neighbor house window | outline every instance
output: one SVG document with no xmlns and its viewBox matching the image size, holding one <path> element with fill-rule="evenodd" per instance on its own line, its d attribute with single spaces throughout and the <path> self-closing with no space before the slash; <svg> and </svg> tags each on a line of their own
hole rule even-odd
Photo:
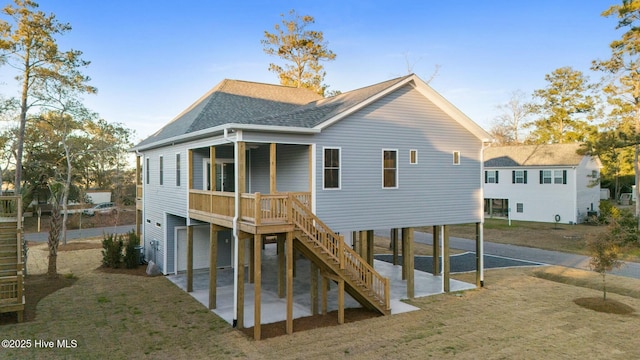
<svg viewBox="0 0 640 360">
<path fill-rule="evenodd" d="M 485 183 L 499 183 L 498 170 L 493 170 L 491 171 L 485 171 Z"/>
<path fill-rule="evenodd" d="M 324 166 L 323 177 L 323 189 L 340 189 L 340 176 L 341 171 L 340 167 L 341 163 L 340 148 L 324 148 L 323 161 Z"/>
<path fill-rule="evenodd" d="M 162 185 L 163 185 L 163 156 L 160 156 L 159 159 L 159 184 Z"/>
<path fill-rule="evenodd" d="M 418 150 L 410 150 L 410 164 L 417 164 L 418 162 Z"/>
<path fill-rule="evenodd" d="M 398 176 L 397 165 L 397 150 L 383 150 L 383 188 L 398 188 L 397 174 Z"/>
<path fill-rule="evenodd" d="M 516 203 L 516 209 L 517 213 L 523 213 L 523 203 Z"/>
<path fill-rule="evenodd" d="M 150 159 L 148 158 L 147 157 L 146 162 L 145 176 L 146 178 L 146 184 L 149 184 L 150 182 Z"/>
<path fill-rule="evenodd" d="M 181 186 L 180 177 L 181 179 L 181 170 L 180 153 L 176 154 L 176 186 Z"/>
<path fill-rule="evenodd" d="M 460 152 L 458 151 L 454 151 L 453 154 L 453 164 L 455 165 L 459 165 L 460 163 Z"/>
<path fill-rule="evenodd" d="M 526 184 L 527 182 L 527 171 L 525 170 L 516 170 L 512 171 L 512 183 L 517 184 Z"/>
<path fill-rule="evenodd" d="M 552 179 L 551 172 L 550 170 L 541 170 L 540 173 L 540 183 L 543 184 L 550 184 L 552 183 Z"/>
<path fill-rule="evenodd" d="M 561 184 L 566 183 L 566 171 L 560 170 L 554 170 L 554 184 Z"/>
</svg>

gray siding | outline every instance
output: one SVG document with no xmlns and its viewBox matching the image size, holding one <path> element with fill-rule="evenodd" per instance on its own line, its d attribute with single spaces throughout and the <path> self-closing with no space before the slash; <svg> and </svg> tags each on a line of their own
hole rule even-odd
<svg viewBox="0 0 640 360">
<path fill-rule="evenodd" d="M 336 231 L 341 231 L 411 226 L 482 222 L 481 171 L 481 141 L 414 90 L 407 86 L 327 128 L 317 136 L 316 159 L 316 200 L 318 216 Z M 341 147 L 341 190 L 323 190 L 323 147 Z M 382 189 L 382 149 L 398 149 L 399 188 L 395 189 Z M 409 165 L 409 153 L 411 149 L 418 149 L 418 165 Z M 453 151 L 461 151 L 461 165 L 452 165 Z"/>
<path fill-rule="evenodd" d="M 270 177 L 269 170 L 270 168 L 269 163 L 270 159 L 269 150 L 269 145 L 261 145 L 259 148 L 250 150 L 251 166 L 250 177 L 251 175 L 251 186 L 247 188 L 251 193 L 259 192 L 264 194 L 268 194 L 270 190 Z"/>
<path fill-rule="evenodd" d="M 276 151 L 276 179 L 278 192 L 292 192 L 309 191 L 309 163 L 308 146 L 304 145 L 290 145 L 278 144 Z"/>
</svg>

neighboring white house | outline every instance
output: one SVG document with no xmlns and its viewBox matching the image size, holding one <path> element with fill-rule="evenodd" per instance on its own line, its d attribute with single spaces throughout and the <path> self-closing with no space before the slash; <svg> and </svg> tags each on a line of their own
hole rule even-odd
<svg viewBox="0 0 640 360">
<path fill-rule="evenodd" d="M 443 235 L 447 225 L 476 223 L 480 233 L 483 220 L 482 176 L 482 149 L 491 136 L 415 75 L 408 75 L 324 99 L 307 89 L 233 80 L 224 80 L 160 130 L 134 147 L 138 157 L 138 227 L 143 236 L 146 258 L 154 260 L 164 275 L 186 270 L 188 279 L 193 268 L 209 268 L 212 273 L 210 291 L 215 287 L 215 268 L 230 267 L 241 273 L 248 258 L 259 257 L 260 251 L 254 251 L 262 241 L 293 242 L 293 246 L 318 266 L 329 279 L 344 284 L 344 289 L 364 306 L 372 306 L 384 314 L 390 311 L 384 303 L 384 279 L 378 278 L 373 269 L 373 229 L 403 229 L 403 249 L 411 249 L 413 228 L 427 226 L 440 227 Z M 242 310 L 242 284 L 234 284 L 238 309 Z M 215 290 L 209 299 L 211 308 L 216 307 Z M 358 255 L 350 249 L 358 240 Z M 408 278 L 406 287 L 412 291 L 413 280 Z"/>
<path fill-rule="evenodd" d="M 576 153 L 581 144 L 565 144 L 500 146 L 486 148 L 484 152 L 484 185 L 485 213 L 487 217 L 509 217 L 514 220 L 545 222 L 556 222 L 568 224 L 582 223 L 589 214 L 595 214 L 599 211 L 600 191 L 599 179 L 601 164 L 599 158 Z"/>
</svg>

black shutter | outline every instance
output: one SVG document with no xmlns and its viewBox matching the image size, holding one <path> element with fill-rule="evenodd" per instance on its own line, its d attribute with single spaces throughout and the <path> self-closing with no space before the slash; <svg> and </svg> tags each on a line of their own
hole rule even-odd
<svg viewBox="0 0 640 360">
<path fill-rule="evenodd" d="M 527 170 L 525 170 L 524 173 L 524 184 L 527 184 Z"/>
<path fill-rule="evenodd" d="M 512 171 L 512 183 L 516 184 L 515 183 L 515 171 Z"/>
<path fill-rule="evenodd" d="M 567 184 L 567 171 L 565 170 L 563 170 L 563 184 Z"/>
<path fill-rule="evenodd" d="M 539 179 L 539 183 L 542 184 L 543 184 L 543 170 L 540 170 Z"/>
<path fill-rule="evenodd" d="M 497 169 L 495 172 L 495 182 L 497 185 L 498 181 L 498 176 L 499 172 Z"/>
<path fill-rule="evenodd" d="M 487 183 L 488 181 L 488 171 L 485 171 L 484 182 Z"/>
</svg>

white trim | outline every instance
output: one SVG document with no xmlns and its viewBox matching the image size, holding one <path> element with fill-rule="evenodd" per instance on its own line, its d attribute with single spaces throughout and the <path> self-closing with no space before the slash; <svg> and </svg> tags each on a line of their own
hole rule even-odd
<svg viewBox="0 0 640 360">
<path fill-rule="evenodd" d="M 392 149 L 384 148 L 382 149 L 381 150 L 381 181 L 382 189 L 398 189 L 399 187 L 399 153 L 398 149 Z M 385 151 L 394 151 L 396 156 L 395 157 L 396 161 L 395 162 L 396 167 L 395 168 L 395 187 L 386 187 L 384 183 L 384 172 L 385 168 L 384 159 L 384 155 Z"/>
<path fill-rule="evenodd" d="M 317 152 L 316 154 L 317 149 L 317 145 L 315 143 L 310 145 L 312 153 L 311 160 L 312 173 L 308 176 L 311 176 L 311 185 L 312 209 L 312 213 L 316 214 L 317 204 Z"/>
<path fill-rule="evenodd" d="M 322 189 L 331 191 L 332 190 L 341 190 L 342 181 L 341 176 L 343 163 L 342 165 L 342 148 L 337 146 L 332 147 L 330 146 L 323 146 L 322 151 Z M 325 150 L 339 150 L 338 179 L 338 188 L 325 188 Z"/>
<path fill-rule="evenodd" d="M 175 227 L 174 228 L 174 274 L 177 275 L 178 273 L 178 231 L 181 230 L 187 230 L 187 226 L 177 226 Z"/>
</svg>

